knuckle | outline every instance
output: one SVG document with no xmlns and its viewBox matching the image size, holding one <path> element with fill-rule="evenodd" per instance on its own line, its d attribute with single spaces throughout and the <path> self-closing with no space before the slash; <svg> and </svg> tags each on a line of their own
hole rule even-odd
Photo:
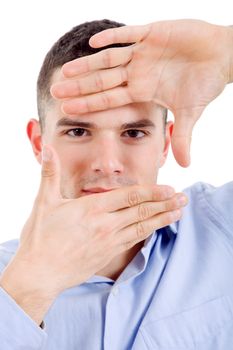
<svg viewBox="0 0 233 350">
<path fill-rule="evenodd" d="M 110 108 L 110 100 L 107 94 L 103 92 L 101 96 L 102 101 L 102 105 L 107 109 Z"/>
<path fill-rule="evenodd" d="M 111 58 L 111 54 L 110 49 L 108 49 L 104 51 L 103 56 L 103 61 L 104 67 L 109 68 L 111 67 L 111 60 L 112 62 Z"/>
<path fill-rule="evenodd" d="M 54 176 L 54 172 L 50 169 L 44 168 L 42 166 L 41 175 L 43 178 L 50 178 Z"/>
<path fill-rule="evenodd" d="M 76 81 L 75 84 L 75 91 L 77 95 L 82 95 L 83 94 L 82 87 L 79 81 Z"/>
<path fill-rule="evenodd" d="M 111 231 L 110 227 L 107 222 L 96 220 L 92 223 L 92 231 L 95 232 L 97 238 L 101 240 L 103 240 L 101 239 L 107 240 L 110 235 Z"/>
<path fill-rule="evenodd" d="M 126 69 L 122 67 L 121 66 L 120 72 L 121 82 L 122 84 L 128 81 L 128 73 L 127 69 Z"/>
<path fill-rule="evenodd" d="M 90 102 L 91 102 L 88 97 L 87 97 L 82 100 L 84 101 L 82 101 L 84 106 L 83 107 L 83 112 L 91 112 L 91 111 L 96 109 L 94 108 L 95 106 L 92 107 Z"/>
<path fill-rule="evenodd" d="M 109 37 L 110 37 L 112 42 L 115 43 L 116 43 L 118 39 L 117 35 L 116 28 L 111 28 L 113 29 L 109 30 Z"/>
<path fill-rule="evenodd" d="M 150 217 L 151 211 L 149 207 L 147 206 L 149 205 L 143 204 L 139 204 L 138 209 L 138 217 L 140 221 L 142 221 Z"/>
<path fill-rule="evenodd" d="M 98 91 L 102 91 L 104 87 L 103 80 L 101 75 L 98 71 L 98 73 L 96 73 L 95 78 L 95 82 L 94 82 L 96 90 Z"/>
<path fill-rule="evenodd" d="M 91 61 L 92 61 L 90 56 L 87 56 L 84 60 L 83 65 L 84 63 L 84 72 L 87 72 L 91 70 Z"/>
<path fill-rule="evenodd" d="M 131 207 L 137 205 L 141 202 L 141 199 L 139 194 L 137 190 L 132 190 L 128 193 L 128 197 L 127 200 L 129 206 Z"/>
<path fill-rule="evenodd" d="M 145 224 L 141 222 L 138 222 L 136 226 L 136 232 L 138 241 L 139 240 L 143 239 L 146 233 Z"/>
<path fill-rule="evenodd" d="M 97 232 L 98 232 L 98 236 L 101 237 L 106 237 L 108 234 L 109 230 L 107 226 L 103 225 L 101 225 L 100 227 L 99 225 Z"/>
</svg>

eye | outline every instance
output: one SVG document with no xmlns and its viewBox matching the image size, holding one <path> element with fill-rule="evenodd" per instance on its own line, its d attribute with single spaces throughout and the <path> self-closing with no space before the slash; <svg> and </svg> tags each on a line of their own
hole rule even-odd
<svg viewBox="0 0 233 350">
<path fill-rule="evenodd" d="M 135 129 L 130 129 L 132 130 L 128 130 L 123 133 L 124 136 L 125 136 L 124 134 L 127 134 L 126 137 L 133 138 L 137 139 L 142 138 L 148 134 L 144 131 L 139 130 Z"/>
<path fill-rule="evenodd" d="M 74 129 L 69 130 L 65 133 L 68 135 L 72 137 L 78 137 L 87 136 L 88 130 L 81 128 L 76 128 Z"/>
</svg>

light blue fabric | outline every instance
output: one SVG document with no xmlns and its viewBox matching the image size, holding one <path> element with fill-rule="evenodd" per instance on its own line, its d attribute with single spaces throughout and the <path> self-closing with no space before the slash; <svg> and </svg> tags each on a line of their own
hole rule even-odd
<svg viewBox="0 0 233 350">
<path fill-rule="evenodd" d="M 156 231 L 146 240 L 145 245 L 125 269 L 116 281 L 99 276 L 94 276 L 84 284 L 65 290 L 54 302 L 45 318 L 45 329 L 43 330 L 34 323 L 4 290 L 0 289 L 0 348 L 6 350 L 32 349 L 51 350 L 130 350 L 233 350 L 233 182 L 218 188 L 202 183 L 198 183 L 185 190 L 189 198 L 189 204 L 184 210 L 183 218 L 177 224 Z M 18 242 L 14 240 L 2 244 L 0 248 L 0 269 L 3 269 L 15 252 Z"/>
</svg>

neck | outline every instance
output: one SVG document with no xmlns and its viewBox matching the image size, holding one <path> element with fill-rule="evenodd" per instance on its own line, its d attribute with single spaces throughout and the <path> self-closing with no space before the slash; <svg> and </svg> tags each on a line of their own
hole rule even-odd
<svg viewBox="0 0 233 350">
<path fill-rule="evenodd" d="M 96 274 L 102 276 L 110 278 L 114 280 L 116 280 L 130 262 L 136 255 L 144 245 L 144 241 L 142 241 L 137 244 L 130 249 L 118 255 L 113 259 L 112 259 L 110 263 L 102 269 L 97 272 Z"/>
</svg>

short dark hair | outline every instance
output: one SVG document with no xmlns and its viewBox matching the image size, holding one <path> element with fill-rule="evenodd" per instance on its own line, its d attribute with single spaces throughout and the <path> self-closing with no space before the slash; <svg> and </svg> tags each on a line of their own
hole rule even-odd
<svg viewBox="0 0 233 350">
<path fill-rule="evenodd" d="M 90 22 L 86 22 L 77 26 L 76 26 L 66 33 L 54 44 L 46 55 L 39 74 L 37 82 L 37 102 L 38 114 L 42 128 L 44 125 L 46 110 L 46 105 L 51 99 L 50 89 L 51 83 L 51 78 L 55 70 L 57 69 L 67 62 L 84 56 L 91 55 L 104 49 L 102 48 L 92 48 L 89 44 L 89 40 L 91 36 L 105 29 L 123 26 L 124 24 L 105 19 L 103 20 L 98 20 Z M 110 47 L 120 47 L 126 45 L 119 44 L 107 46 Z"/>
<path fill-rule="evenodd" d="M 104 49 L 112 47 L 119 47 L 128 46 L 125 44 L 116 44 L 107 46 L 103 48 L 92 48 L 89 44 L 90 37 L 100 31 L 110 28 L 114 28 L 124 26 L 125 24 L 105 19 L 103 20 L 99 20 L 88 22 L 86 22 L 75 27 L 63 35 L 51 48 L 45 57 L 45 58 L 41 67 L 37 82 L 37 105 L 40 124 L 42 131 L 45 124 L 46 106 L 51 100 L 50 88 L 52 76 L 55 70 L 61 67 L 65 63 L 78 58 L 96 53 Z"/>
</svg>

